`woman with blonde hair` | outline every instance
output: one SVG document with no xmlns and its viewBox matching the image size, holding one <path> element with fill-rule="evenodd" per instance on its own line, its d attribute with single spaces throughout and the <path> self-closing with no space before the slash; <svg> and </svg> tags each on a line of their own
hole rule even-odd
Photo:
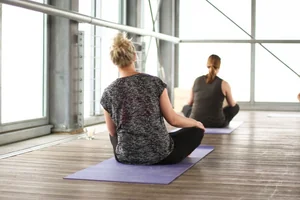
<svg viewBox="0 0 300 200">
<path fill-rule="evenodd" d="M 208 57 L 207 66 L 209 71 L 207 75 L 199 76 L 195 81 L 189 97 L 188 104 L 184 106 L 182 111 L 185 116 L 195 119 L 202 122 L 205 127 L 224 127 L 228 126 L 230 122 L 233 118 L 239 111 L 239 105 L 235 101 L 232 96 L 230 85 L 225 81 L 218 77 L 217 75 L 219 71 L 221 63 L 221 58 L 217 55 L 213 54 Z M 223 108 L 224 98 L 228 105 Z"/>
<path fill-rule="evenodd" d="M 157 77 L 142 73 L 137 72 L 135 68 L 136 52 L 134 45 L 124 34 L 120 33 L 114 38 L 110 53 L 112 62 L 118 66 L 120 76 L 106 88 L 101 98 L 101 104 L 104 110 L 104 114 L 116 160 L 119 162 L 127 164 L 142 164 L 146 165 L 159 164 L 171 164 L 178 163 L 190 154 L 200 144 L 204 134 L 204 127 L 201 122 L 177 114 L 173 109 L 169 99 L 165 83 Z M 168 133 L 165 125 L 164 118 L 173 126 L 183 128 L 175 132 Z"/>
</svg>

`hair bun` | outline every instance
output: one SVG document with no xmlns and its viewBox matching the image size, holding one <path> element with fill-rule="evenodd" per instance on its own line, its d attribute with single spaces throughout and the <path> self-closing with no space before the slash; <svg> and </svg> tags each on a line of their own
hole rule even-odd
<svg viewBox="0 0 300 200">
<path fill-rule="evenodd" d="M 110 55 L 111 55 L 112 62 L 118 66 L 126 66 L 133 62 L 135 57 L 135 48 L 133 44 L 130 39 L 128 39 L 126 34 L 121 32 L 114 37 L 112 46 L 111 47 Z"/>
<path fill-rule="evenodd" d="M 129 42 L 130 44 L 130 40 L 128 39 L 127 38 L 125 33 L 118 33 L 116 37 L 114 38 L 113 43 L 113 47 L 116 48 L 121 48 L 128 45 Z"/>
</svg>

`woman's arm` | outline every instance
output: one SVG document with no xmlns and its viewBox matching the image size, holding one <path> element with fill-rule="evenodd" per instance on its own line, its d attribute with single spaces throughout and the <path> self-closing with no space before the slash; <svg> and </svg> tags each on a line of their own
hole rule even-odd
<svg viewBox="0 0 300 200">
<path fill-rule="evenodd" d="M 189 98 L 187 104 L 191 106 L 193 105 L 194 96 L 193 89 L 190 90 Z"/>
<path fill-rule="evenodd" d="M 104 115 L 107 127 L 108 130 L 110 135 L 112 136 L 116 136 L 116 127 L 109 113 L 104 109 Z"/>
<path fill-rule="evenodd" d="M 160 106 L 162 113 L 164 117 L 170 125 L 181 128 L 192 127 L 197 127 L 203 129 L 205 129 L 202 123 L 191 118 L 187 118 L 182 116 L 178 114 L 174 111 L 170 102 L 169 95 L 168 97 L 167 89 L 164 89 L 164 90 L 160 97 Z"/>
<path fill-rule="evenodd" d="M 222 86 L 222 91 L 225 97 L 228 104 L 228 105 L 232 107 L 236 105 L 236 103 L 232 96 L 231 89 L 230 85 L 225 81 L 223 79 L 222 83 L 221 88 Z"/>
</svg>

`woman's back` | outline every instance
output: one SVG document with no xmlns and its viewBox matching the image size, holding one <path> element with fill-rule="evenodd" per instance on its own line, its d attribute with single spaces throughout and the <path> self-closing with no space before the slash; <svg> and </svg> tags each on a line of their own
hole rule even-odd
<svg viewBox="0 0 300 200">
<path fill-rule="evenodd" d="M 201 76 L 196 79 L 194 83 L 193 90 L 193 105 L 191 115 L 190 117 L 197 120 L 202 122 L 206 127 L 219 127 L 223 126 L 225 119 L 223 112 L 223 107 L 224 95 L 222 91 L 222 79 L 217 76 L 215 78 L 211 83 L 207 83 L 206 80 L 207 76 Z"/>
<path fill-rule="evenodd" d="M 111 114 L 111 117 L 116 126 L 116 131 L 118 140 L 118 144 L 116 148 L 116 155 L 119 161 L 126 163 L 149 164 L 156 163 L 166 157 L 173 150 L 173 143 L 169 135 L 165 126 L 163 117 L 161 113 L 159 101 L 162 93 L 166 86 L 159 78 L 149 75 L 140 73 L 132 76 L 120 78 L 115 81 L 104 91 L 101 102 L 102 106 Z"/>
</svg>

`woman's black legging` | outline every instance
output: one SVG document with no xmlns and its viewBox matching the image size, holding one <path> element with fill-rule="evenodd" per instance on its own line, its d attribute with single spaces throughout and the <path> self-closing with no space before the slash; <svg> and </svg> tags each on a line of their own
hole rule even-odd
<svg viewBox="0 0 300 200">
<path fill-rule="evenodd" d="M 223 112 L 225 117 L 225 122 L 224 127 L 229 125 L 230 121 L 236 116 L 240 109 L 239 105 L 237 103 L 236 105 L 232 107 L 233 106 L 227 106 L 223 108 Z"/>
<path fill-rule="evenodd" d="M 240 109 L 239 105 L 237 103 L 236 105 L 232 107 L 233 106 L 227 106 L 223 108 L 223 112 L 225 117 L 225 121 L 222 127 L 224 127 L 228 126 L 231 120 L 236 116 Z M 192 109 L 192 106 L 188 105 L 185 105 L 182 110 L 182 114 L 183 113 L 185 117 L 189 117 L 191 113 Z"/>
<path fill-rule="evenodd" d="M 191 128 L 184 128 L 177 130 L 179 131 L 169 133 L 174 142 L 174 148 L 172 152 L 164 159 L 158 163 L 156 164 L 173 164 L 178 163 L 180 162 L 190 154 L 200 145 L 204 135 L 204 130 L 199 128 L 193 127 Z"/>
<path fill-rule="evenodd" d="M 169 133 L 174 142 L 174 148 L 173 150 L 166 158 L 156 164 L 175 164 L 180 162 L 190 154 L 200 145 L 204 135 L 204 131 L 205 130 L 193 127 L 191 128 L 183 128 L 178 130 L 174 132 Z M 116 160 L 118 161 L 118 160 L 116 156 L 115 151 L 117 144 L 117 137 L 112 137 L 110 134 L 110 140 L 112 144 Z"/>
</svg>

